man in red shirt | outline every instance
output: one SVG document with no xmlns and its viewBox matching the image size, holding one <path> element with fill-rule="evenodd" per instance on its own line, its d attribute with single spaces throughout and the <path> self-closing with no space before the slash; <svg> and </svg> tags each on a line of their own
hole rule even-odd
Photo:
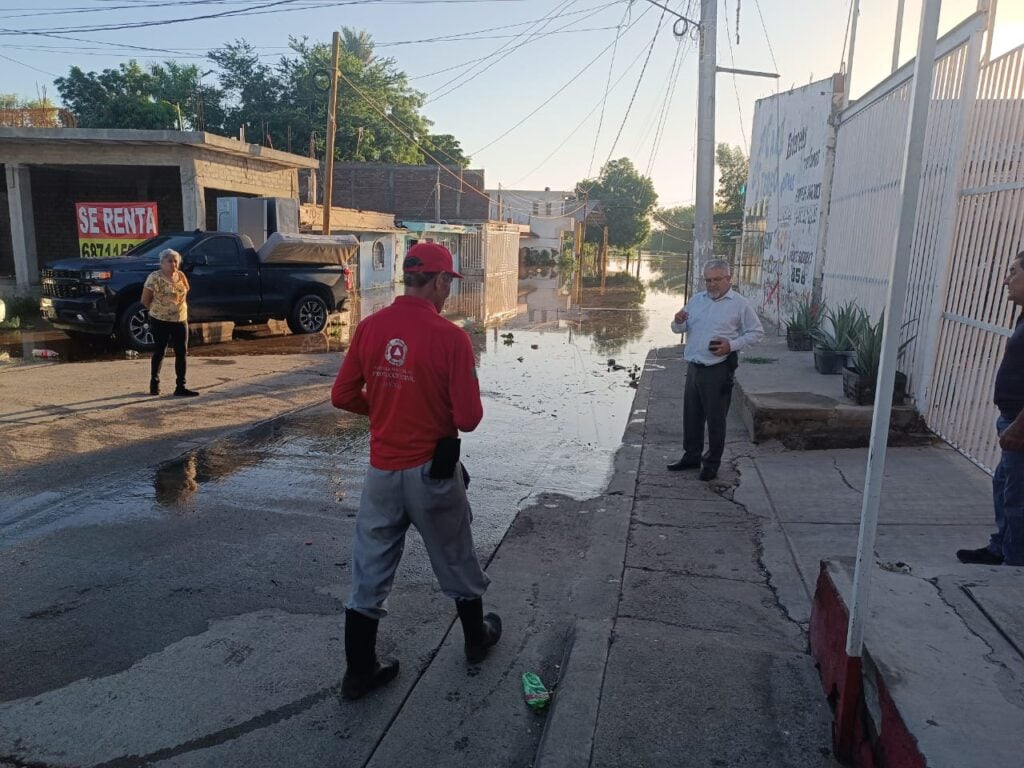
<svg viewBox="0 0 1024 768">
<path fill-rule="evenodd" d="M 477 558 L 470 528 L 472 514 L 465 490 L 469 478 L 460 465 L 458 432 L 475 430 L 483 415 L 473 349 L 467 334 L 440 315 L 453 279 L 463 277 L 454 270 L 451 252 L 437 243 L 419 243 L 409 250 L 403 266 L 405 295 L 359 323 L 332 389 L 333 406 L 370 417 L 370 460 L 356 522 L 351 596 L 346 606 L 345 641 L 347 667 L 341 688 L 344 699 L 357 699 L 392 680 L 398 673 L 398 660 L 377 658 L 375 648 L 379 619 L 386 614 L 385 602 L 404 548 L 405 535 L 410 523 L 420 532 L 442 591 L 455 600 L 465 639 L 465 655 L 470 662 L 480 662 L 501 636 L 501 621 L 496 613 L 483 614 L 482 596 L 490 583 Z"/>
</svg>

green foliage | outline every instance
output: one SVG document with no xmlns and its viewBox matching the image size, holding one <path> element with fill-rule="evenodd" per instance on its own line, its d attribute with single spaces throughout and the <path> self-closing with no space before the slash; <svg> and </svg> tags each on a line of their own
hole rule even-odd
<svg viewBox="0 0 1024 768">
<path fill-rule="evenodd" d="M 741 147 L 731 147 L 727 144 L 719 143 L 716 149 L 716 164 L 719 170 L 719 184 L 717 192 L 716 213 L 722 214 L 731 213 L 742 213 L 745 205 L 745 188 L 748 176 L 749 163 Z"/>
<path fill-rule="evenodd" d="M 468 168 L 470 161 L 470 157 L 466 156 L 459 141 L 452 134 L 430 134 L 422 144 L 439 163 L 445 165 L 457 165 L 463 168 Z M 425 162 L 433 162 L 430 158 L 424 157 Z"/>
<path fill-rule="evenodd" d="M 831 330 L 826 330 L 821 326 L 812 334 L 816 345 L 823 350 L 842 352 L 854 350 L 857 340 L 865 327 L 870 324 L 867 314 L 853 300 L 836 309 L 827 311 L 826 318 L 831 326 Z"/>
<path fill-rule="evenodd" d="M 176 129 L 180 107 L 184 128 L 238 136 L 243 127 L 248 141 L 303 154 L 309 153 L 312 136 L 317 154 L 324 152 L 331 62 L 331 44 L 302 38 L 289 38 L 290 52 L 271 64 L 261 59 L 258 50 L 244 39 L 229 42 L 207 54 L 217 71 L 205 74 L 200 66 L 169 61 L 144 67 L 133 60 L 98 73 L 72 67 L 67 75 L 55 81 L 63 102 L 75 115 L 81 127 L 102 128 Z M 343 28 L 335 150 L 335 159 L 417 164 L 431 161 L 418 146 L 418 142 L 442 163 L 468 167 L 469 160 L 454 135 L 430 133 L 431 123 L 421 112 L 426 95 L 412 88 L 393 58 L 376 56 L 372 37 L 367 32 Z"/>
<path fill-rule="evenodd" d="M 150 65 L 146 70 L 134 59 L 113 69 L 106 69 L 101 72 L 85 72 L 76 66 L 71 67 L 67 76 L 58 78 L 54 81 L 64 103 L 75 115 L 79 128 L 98 128 L 176 129 L 178 125 L 177 108 L 181 109 L 184 129 L 197 130 L 202 126 L 215 131 L 222 129 L 223 113 L 220 106 L 222 94 L 216 87 L 203 85 L 201 71 L 197 65 L 181 65 L 173 61 Z"/>
<path fill-rule="evenodd" d="M 604 164 L 598 179 L 581 181 L 577 186 L 577 196 L 582 197 L 585 190 L 589 195 L 589 201 L 600 201 L 609 231 L 609 242 L 611 246 L 627 249 L 639 246 L 646 240 L 651 230 L 651 215 L 658 199 L 651 179 L 640 174 L 628 158 L 621 158 Z M 599 227 L 589 227 L 586 237 L 589 242 L 600 242 L 603 236 Z"/>
<path fill-rule="evenodd" d="M 692 251 L 693 234 L 695 215 L 695 207 L 691 205 L 657 209 L 654 215 L 655 225 L 642 247 L 648 251 L 666 252 L 682 254 Z"/>
<path fill-rule="evenodd" d="M 828 311 L 824 304 L 819 304 L 805 298 L 798 303 L 790 317 L 786 322 L 787 331 L 795 333 L 813 334 L 818 329 L 822 316 L 826 315 Z"/>
<path fill-rule="evenodd" d="M 31 109 L 50 109 L 56 106 L 46 97 L 45 88 L 40 97 L 36 99 L 24 99 L 15 94 L 10 94 L 0 93 L 0 110 Z"/>
<path fill-rule="evenodd" d="M 873 325 L 866 320 L 855 340 L 853 349 L 855 353 L 855 358 L 851 367 L 858 375 L 869 379 L 873 382 L 877 381 L 883 344 L 884 328 L 884 311 L 878 322 Z M 898 345 L 897 360 L 901 359 L 907 347 L 916 338 L 915 334 Z"/>
</svg>

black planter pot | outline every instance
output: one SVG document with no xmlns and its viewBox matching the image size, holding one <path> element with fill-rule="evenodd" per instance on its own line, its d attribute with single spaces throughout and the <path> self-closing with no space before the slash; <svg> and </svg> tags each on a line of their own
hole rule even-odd
<svg viewBox="0 0 1024 768">
<path fill-rule="evenodd" d="M 869 377 L 862 376 L 850 368 L 843 368 L 843 382 L 844 394 L 858 405 L 873 405 L 875 398 L 875 380 Z M 906 399 L 907 377 L 903 372 L 897 372 L 895 376 L 892 405 L 896 406 L 903 405 Z"/>
<path fill-rule="evenodd" d="M 801 331 L 796 331 L 787 329 L 786 339 L 788 349 L 792 351 L 811 351 L 813 348 L 813 338 L 809 333 Z"/>
<path fill-rule="evenodd" d="M 830 375 L 837 375 L 843 373 L 844 369 L 849 365 L 853 352 L 851 351 L 840 351 L 826 350 L 815 346 L 814 351 L 814 361 L 815 369 L 820 373 Z"/>
</svg>

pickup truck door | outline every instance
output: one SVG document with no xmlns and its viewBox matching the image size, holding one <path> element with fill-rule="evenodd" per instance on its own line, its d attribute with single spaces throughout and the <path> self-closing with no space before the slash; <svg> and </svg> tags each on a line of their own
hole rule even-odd
<svg viewBox="0 0 1024 768">
<path fill-rule="evenodd" d="M 254 317 L 258 314 L 260 300 L 258 267 L 254 260 L 249 260 L 237 237 L 233 235 L 216 235 L 204 239 L 189 252 L 186 260 L 189 265 L 188 273 L 191 289 L 188 297 L 190 321 L 224 320 L 228 319 L 239 321 Z"/>
</svg>

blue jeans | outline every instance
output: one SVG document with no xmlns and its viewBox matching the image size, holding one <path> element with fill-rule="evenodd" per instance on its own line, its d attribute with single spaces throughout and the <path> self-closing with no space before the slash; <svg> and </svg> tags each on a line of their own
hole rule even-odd
<svg viewBox="0 0 1024 768">
<path fill-rule="evenodd" d="M 995 518 L 997 529 L 991 536 L 988 548 L 993 553 L 1002 555 L 1006 565 L 1024 566 L 1024 452 L 1003 450 L 993 478 L 993 497 Z M 1002 434 L 1013 420 L 1002 413 L 997 422 L 997 433 Z"/>
</svg>

